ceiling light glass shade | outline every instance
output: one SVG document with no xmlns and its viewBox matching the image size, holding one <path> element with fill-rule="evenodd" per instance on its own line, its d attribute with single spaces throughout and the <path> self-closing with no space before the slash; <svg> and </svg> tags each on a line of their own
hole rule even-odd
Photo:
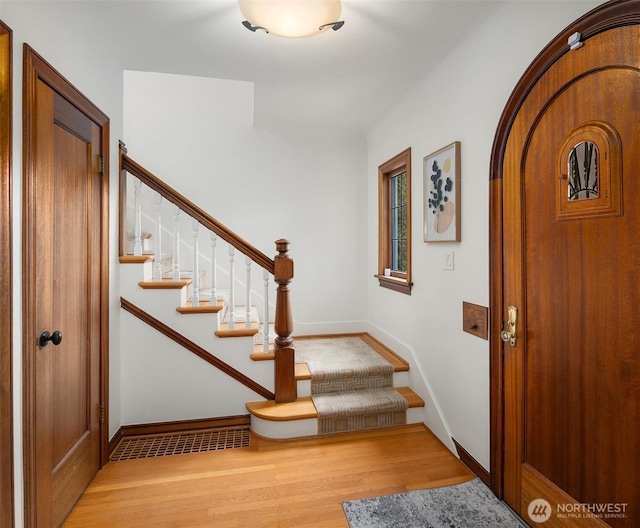
<svg viewBox="0 0 640 528">
<path fill-rule="evenodd" d="M 341 13 L 341 0 L 239 0 L 239 6 L 243 15 L 252 25 L 266 29 L 271 34 L 280 36 L 297 38 L 313 36 L 329 29 L 329 26 L 319 30 L 321 26 L 339 21 Z"/>
</svg>

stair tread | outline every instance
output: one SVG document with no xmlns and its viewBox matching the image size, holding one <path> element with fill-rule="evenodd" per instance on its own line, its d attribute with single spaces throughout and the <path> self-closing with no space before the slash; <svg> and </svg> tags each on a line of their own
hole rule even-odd
<svg viewBox="0 0 640 528">
<path fill-rule="evenodd" d="M 193 306 L 192 302 L 188 301 L 185 305 L 176 308 L 176 311 L 183 314 L 208 313 L 217 313 L 224 308 L 225 302 L 219 299 L 216 304 L 213 304 L 209 301 L 200 301 L 198 306 Z"/>
<path fill-rule="evenodd" d="M 406 399 L 408 403 L 410 408 L 424 407 L 425 403 L 423 399 L 411 389 L 408 387 L 397 387 L 396 390 Z"/>
<path fill-rule="evenodd" d="M 368 334 L 366 333 L 360 336 L 361 339 L 377 352 L 385 359 L 394 366 L 394 372 L 409 371 L 409 363 L 386 346 Z"/>
<path fill-rule="evenodd" d="M 180 289 L 191 284 L 192 280 L 190 279 L 186 279 L 178 281 L 174 281 L 170 279 L 163 279 L 160 281 L 142 281 L 137 284 L 144 289 Z"/>
<path fill-rule="evenodd" d="M 286 421 L 313 418 L 317 418 L 318 414 L 310 396 L 297 398 L 294 402 L 284 403 L 277 403 L 273 400 L 246 403 L 247 410 L 253 415 L 266 420 L 275 421 Z"/>
<path fill-rule="evenodd" d="M 394 372 L 403 372 L 411 370 L 408 362 L 388 347 L 364 331 L 363 333 L 314 335 L 298 336 L 294 338 L 293 348 L 295 349 L 295 341 L 298 340 L 323 339 L 328 338 L 353 337 L 358 337 L 374 350 L 394 367 Z"/>
<path fill-rule="evenodd" d="M 248 337 L 253 336 L 259 332 L 259 327 L 258 323 L 252 323 L 250 328 L 246 328 L 244 322 L 242 323 L 236 323 L 234 329 L 230 329 L 228 324 L 224 323 L 220 325 L 219 329 L 214 332 L 216 336 L 223 338 L 238 337 Z"/>
<path fill-rule="evenodd" d="M 404 372 L 409 371 L 409 364 L 403 359 L 389 349 L 367 334 L 363 334 L 358 336 L 375 350 L 394 367 L 394 372 Z M 271 344 L 269 353 L 265 354 L 261 345 L 254 345 L 254 351 L 250 356 L 253 361 L 274 360 L 273 344 Z M 311 374 L 306 363 L 296 363 L 296 369 L 295 376 L 297 380 L 306 380 L 311 379 Z M 297 339 L 309 339 L 309 337 L 301 337 Z M 371 339 L 365 339 L 366 335 Z M 295 339 L 293 346 L 295 350 Z"/>
<path fill-rule="evenodd" d="M 254 402 L 248 402 L 246 405 L 247 410 L 253 415 L 259 418 L 272 421 L 286 421 L 313 418 L 317 418 L 318 414 L 312 399 L 310 396 L 297 398 L 295 402 L 283 403 L 277 403 L 273 400 Z M 394 389 L 398 392 L 407 400 L 409 408 L 424 407 L 426 403 L 415 392 L 408 387 L 398 387 Z"/>
<path fill-rule="evenodd" d="M 295 363 L 295 376 L 296 380 L 310 380 L 312 377 L 311 373 L 306 363 Z"/>
<path fill-rule="evenodd" d="M 123 255 L 119 257 L 119 262 L 122 264 L 139 264 L 149 262 L 154 260 L 154 255 L 143 255 L 139 256 L 135 255 Z"/>
</svg>

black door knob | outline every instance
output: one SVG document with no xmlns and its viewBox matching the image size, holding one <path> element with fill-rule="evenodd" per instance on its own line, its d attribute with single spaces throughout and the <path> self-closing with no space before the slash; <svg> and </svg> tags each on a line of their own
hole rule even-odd
<svg viewBox="0 0 640 528">
<path fill-rule="evenodd" d="M 48 331 L 44 331 L 40 336 L 39 341 L 40 346 L 46 346 L 49 340 L 55 345 L 59 345 L 62 340 L 62 335 L 60 331 L 54 331 L 52 335 Z"/>
</svg>

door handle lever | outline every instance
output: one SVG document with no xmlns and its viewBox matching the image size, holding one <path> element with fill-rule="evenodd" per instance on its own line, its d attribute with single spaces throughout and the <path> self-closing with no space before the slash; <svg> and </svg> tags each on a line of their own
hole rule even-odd
<svg viewBox="0 0 640 528">
<path fill-rule="evenodd" d="M 508 330 L 503 330 L 501 333 L 501 339 L 505 342 L 509 342 L 512 347 L 516 347 L 517 337 L 517 317 L 518 311 L 515 306 L 508 306 L 508 319 L 507 324 Z"/>
<path fill-rule="evenodd" d="M 54 345 L 59 345 L 62 340 L 62 335 L 60 331 L 54 331 L 52 335 L 47 331 L 43 331 L 39 338 L 39 345 L 42 347 L 46 346 L 50 340 Z"/>
</svg>

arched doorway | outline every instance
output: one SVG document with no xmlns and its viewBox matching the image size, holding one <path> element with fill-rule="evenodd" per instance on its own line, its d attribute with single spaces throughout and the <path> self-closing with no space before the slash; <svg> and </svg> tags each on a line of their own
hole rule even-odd
<svg viewBox="0 0 640 528">
<path fill-rule="evenodd" d="M 640 302 L 637 230 L 640 226 L 640 189 L 635 167 L 640 159 L 640 136 L 636 133 L 640 115 L 640 1 L 616 0 L 598 7 L 567 28 L 542 51 L 522 77 L 507 104 L 496 133 L 491 162 L 491 366 L 491 469 L 493 490 L 529 522 L 541 522 L 549 514 L 545 526 L 599 525 L 636 526 L 640 524 L 640 491 L 635 479 L 640 472 L 637 453 L 640 448 L 640 335 L 632 315 Z M 589 185 L 574 193 L 578 180 Z"/>
</svg>

